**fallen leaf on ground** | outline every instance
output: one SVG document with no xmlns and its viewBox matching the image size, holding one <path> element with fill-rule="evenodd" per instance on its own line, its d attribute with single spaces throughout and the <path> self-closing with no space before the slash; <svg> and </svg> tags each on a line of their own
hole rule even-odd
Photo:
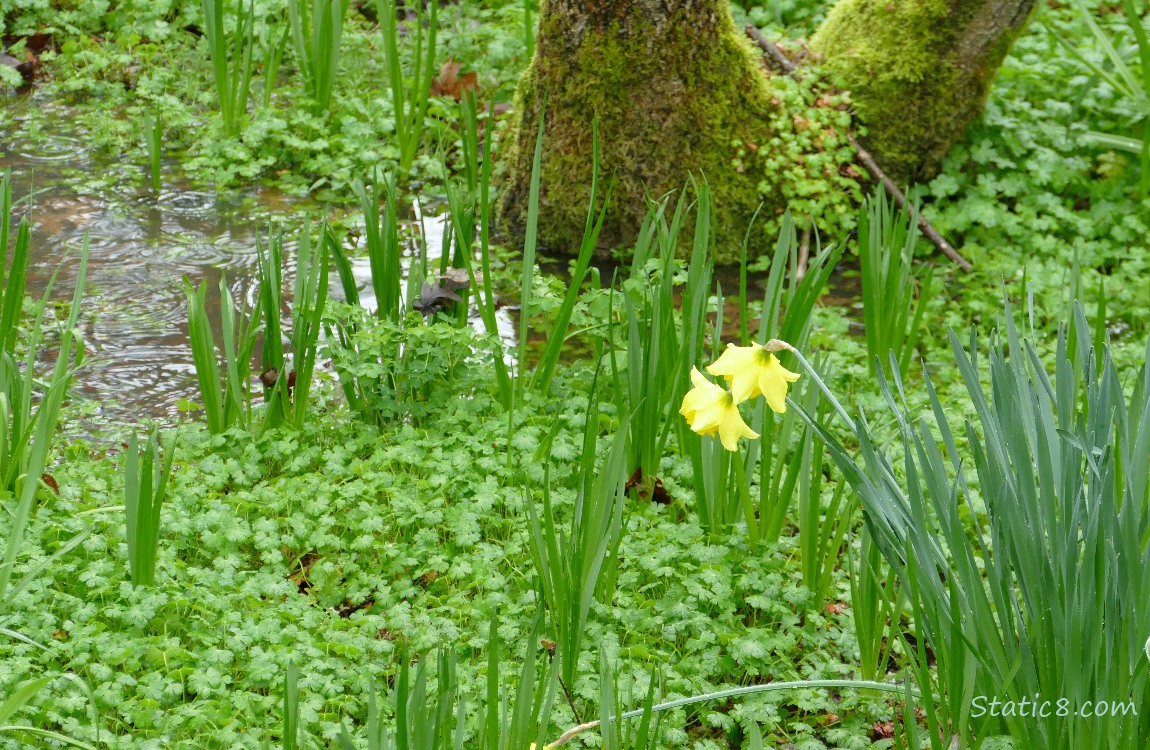
<svg viewBox="0 0 1150 750">
<path fill-rule="evenodd" d="M 431 315 L 441 308 L 446 306 L 449 301 L 461 302 L 463 300 L 451 290 L 442 286 L 433 286 L 424 281 L 419 299 L 412 303 L 413 308 L 420 311 L 425 317 Z"/>
<path fill-rule="evenodd" d="M 478 80 L 476 72 L 470 72 L 460 76 L 459 72 L 463 63 L 449 59 L 442 64 L 438 76 L 431 81 L 430 96 L 448 96 L 459 102 L 464 92 L 478 89 Z"/>
</svg>

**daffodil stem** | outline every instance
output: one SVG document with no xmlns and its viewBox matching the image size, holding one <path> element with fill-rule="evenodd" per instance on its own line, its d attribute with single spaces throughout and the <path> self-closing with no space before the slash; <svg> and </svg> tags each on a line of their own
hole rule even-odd
<svg viewBox="0 0 1150 750">
<path fill-rule="evenodd" d="M 844 407 L 841 403 L 831 391 L 814 367 L 807 361 L 800 352 L 793 348 L 789 350 L 806 370 L 823 393 L 829 400 L 834 407 L 838 415 L 851 430 L 853 432 L 856 426 L 854 421 L 849 415 Z"/>
</svg>

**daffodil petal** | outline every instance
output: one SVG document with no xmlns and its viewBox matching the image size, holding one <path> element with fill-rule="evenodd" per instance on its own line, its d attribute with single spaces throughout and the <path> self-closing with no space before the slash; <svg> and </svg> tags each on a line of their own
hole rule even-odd
<svg viewBox="0 0 1150 750">
<path fill-rule="evenodd" d="M 749 347 L 743 347 L 729 344 L 716 362 L 706 368 L 710 374 L 715 375 L 733 376 L 755 365 L 758 357 L 758 350 L 763 347 L 753 342 Z"/>
<path fill-rule="evenodd" d="M 722 418 L 721 413 L 716 410 L 709 410 L 709 411 L 697 413 L 690 426 L 692 430 L 701 435 L 711 434 L 716 430 L 720 428 L 722 424 Z"/>
<path fill-rule="evenodd" d="M 786 412 L 786 404 L 787 386 L 785 381 L 775 380 L 765 375 L 759 380 L 763 391 L 763 395 L 767 402 L 769 407 L 775 412 L 781 414 Z"/>
<path fill-rule="evenodd" d="M 711 381 L 707 380 L 705 376 L 699 371 L 697 367 L 692 367 L 691 373 L 690 375 L 693 386 L 697 388 L 706 388 L 714 385 Z"/>
<path fill-rule="evenodd" d="M 726 396 L 726 392 L 720 389 L 717 393 L 712 391 L 696 388 L 687 393 L 684 398 L 680 413 L 686 413 L 689 411 L 696 411 L 710 408 Z"/>
<path fill-rule="evenodd" d="M 797 380 L 800 376 L 784 368 L 776 357 L 772 353 L 767 364 L 759 370 L 757 381 L 758 386 L 771 409 L 780 414 L 786 412 L 786 398 L 788 390 L 788 384 Z"/>
<path fill-rule="evenodd" d="M 731 393 L 736 403 L 741 403 L 755 397 L 761 392 L 758 381 L 757 370 L 753 368 L 749 368 L 733 376 L 728 376 L 731 389 Z"/>
<path fill-rule="evenodd" d="M 784 379 L 789 382 L 796 382 L 801 377 L 800 374 L 788 370 L 779 363 L 776 365 L 781 372 Z M 777 357 L 774 361 L 778 362 Z"/>
<path fill-rule="evenodd" d="M 753 439 L 760 436 L 749 428 L 743 420 L 737 408 L 733 405 L 725 411 L 722 422 L 719 426 L 719 433 L 720 439 L 725 449 L 734 452 L 738 450 L 738 441 L 741 436 Z"/>
<path fill-rule="evenodd" d="M 697 369 L 693 368 L 691 374 L 692 380 L 695 386 L 685 395 L 679 411 L 689 422 L 695 422 L 695 413 L 713 408 L 729 396 L 727 391 L 706 379 Z"/>
</svg>

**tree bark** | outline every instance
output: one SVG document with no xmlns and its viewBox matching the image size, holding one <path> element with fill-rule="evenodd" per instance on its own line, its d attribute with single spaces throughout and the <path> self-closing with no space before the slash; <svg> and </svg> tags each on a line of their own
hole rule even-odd
<svg viewBox="0 0 1150 750">
<path fill-rule="evenodd" d="M 587 214 L 592 171 L 592 122 L 598 120 L 601 185 L 614 181 L 609 210 L 600 237 L 600 246 L 613 247 L 631 243 L 647 210 L 646 200 L 683 188 L 689 175 L 709 181 L 720 227 L 748 218 L 760 202 L 752 176 L 738 169 L 738 152 L 769 139 L 770 91 L 759 57 L 734 28 L 725 0 L 543 0 L 534 59 L 518 85 L 514 119 L 504 142 L 505 176 L 501 185 L 499 215 L 510 236 L 522 237 L 541 104 L 546 100 L 541 182 L 540 242 L 562 252 L 578 248 Z"/>
<path fill-rule="evenodd" d="M 1035 0 L 839 0 L 810 43 L 822 66 L 840 86 L 849 90 L 860 121 L 868 128 L 862 142 L 877 156 L 885 171 L 900 183 L 934 177 L 944 157 L 982 110 L 994 76 L 1033 11 Z"/>
<path fill-rule="evenodd" d="M 624 247 L 633 242 L 647 209 L 647 200 L 682 188 L 689 176 L 708 181 L 715 209 L 715 244 L 719 262 L 737 261 L 750 217 L 762 203 L 765 232 L 787 207 L 802 225 L 809 214 L 824 228 L 841 229 L 861 195 L 845 133 L 851 118 L 820 86 L 819 76 L 770 78 L 760 54 L 734 26 L 726 0 L 543 0 L 534 59 L 518 84 L 514 116 L 504 137 L 504 168 L 498 210 L 501 226 L 512 237 L 523 237 L 533 156 L 542 105 L 546 101 L 541 178 L 539 242 L 559 252 L 577 251 L 587 214 L 592 168 L 592 122 L 598 120 L 602 183 L 614 178 L 614 189 L 600 241 L 601 248 Z M 1034 0 L 841 0 L 811 43 L 830 71 L 846 86 L 869 135 L 864 142 L 898 181 L 928 175 L 982 107 L 991 78 L 1026 19 Z"/>
</svg>

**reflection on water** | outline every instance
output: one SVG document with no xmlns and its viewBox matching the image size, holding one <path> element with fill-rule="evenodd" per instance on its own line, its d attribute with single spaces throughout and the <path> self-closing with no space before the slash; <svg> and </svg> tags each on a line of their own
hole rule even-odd
<svg viewBox="0 0 1150 750">
<path fill-rule="evenodd" d="M 14 197 L 19 201 L 18 214 L 31 216 L 32 226 L 29 295 L 42 295 L 54 272 L 57 276 L 52 298 L 63 299 L 72 295 L 79 267 L 78 258 L 86 231 L 89 236 L 89 278 L 81 317 L 88 356 L 73 393 L 97 403 L 99 416 L 106 421 L 133 423 L 147 417 L 175 421 L 178 400 L 195 398 L 195 375 L 188 343 L 183 276 L 195 283 L 206 280 L 213 291 L 225 273 L 234 291 L 251 286 L 256 267 L 255 244 L 263 223 L 244 216 L 234 206 L 219 204 L 211 193 L 184 191 L 170 184 L 157 198 L 147 194 L 98 197 L 75 192 L 69 185 L 75 169 L 87 163 L 83 150 L 62 148 L 69 140 L 57 137 L 32 149 L 23 144 L 8 144 L 0 137 L 0 170 L 12 168 Z"/>
<path fill-rule="evenodd" d="M 75 287 L 79 254 L 85 232 L 89 234 L 89 270 L 82 317 L 88 356 L 73 393 L 94 402 L 100 422 L 134 424 L 147 417 L 175 423 L 180 400 L 199 400 L 189 342 L 183 279 L 209 284 L 209 317 L 219 321 L 219 281 L 225 276 L 234 296 L 253 299 L 257 269 L 257 242 L 266 236 L 269 216 L 289 216 L 284 229 L 290 238 L 304 222 L 295 200 L 265 189 L 232 200 L 176 183 L 166 183 L 158 196 L 125 180 L 126 187 L 92 195 L 72 186 L 83 185 L 83 173 L 94 168 L 80 138 L 52 134 L 36 141 L 6 138 L 4 122 L 0 122 L 0 172 L 11 168 L 18 214 L 30 216 L 33 223 L 28 294 L 41 296 L 53 274 L 57 273 L 53 299 L 69 299 Z M 444 234 L 442 218 L 423 216 L 429 257 L 438 257 Z M 353 259 L 363 305 L 375 307 L 367 258 Z M 284 289 L 290 290 L 295 241 L 285 241 Z M 500 333 L 513 336 L 513 327 L 506 311 L 500 311 Z M 337 276 L 332 273 L 332 296 L 342 296 Z M 122 171 L 126 165 L 108 165 Z"/>
<path fill-rule="evenodd" d="M 30 163 L 45 162 L 69 162 L 74 164 L 85 163 L 87 159 L 87 152 L 80 138 L 59 134 L 50 134 L 36 140 L 24 139 L 14 139 L 7 147 L 17 158 Z"/>
</svg>

